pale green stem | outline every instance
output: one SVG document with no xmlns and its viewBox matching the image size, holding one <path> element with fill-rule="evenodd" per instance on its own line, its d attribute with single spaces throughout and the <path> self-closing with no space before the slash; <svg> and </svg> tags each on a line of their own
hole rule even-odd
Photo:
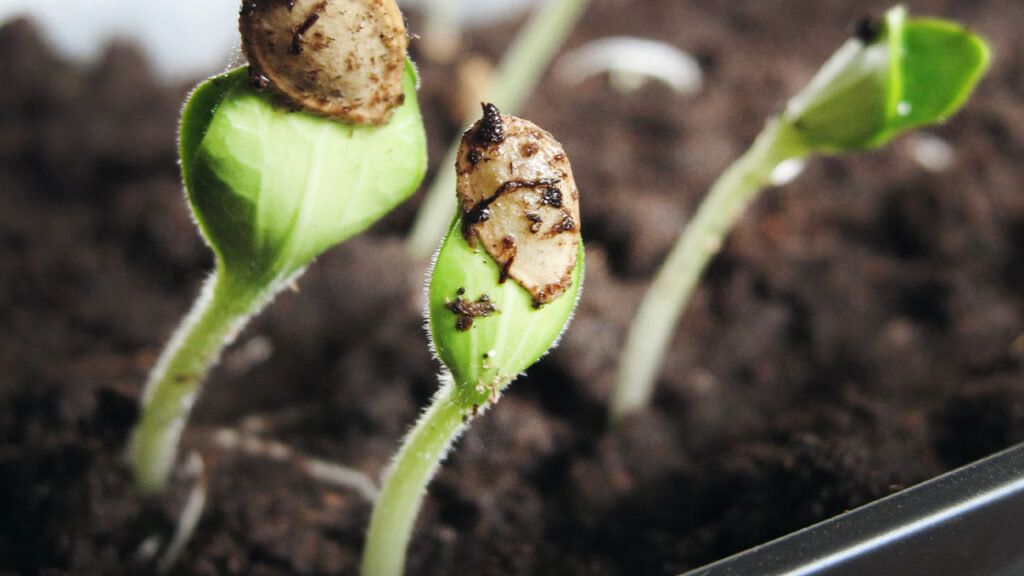
<svg viewBox="0 0 1024 576">
<path fill-rule="evenodd" d="M 431 57 L 447 61 L 455 56 L 461 42 L 461 13 L 464 7 L 464 0 L 431 0 L 426 7 L 426 17 L 422 42 L 424 50 L 428 52 Z"/>
<path fill-rule="evenodd" d="M 230 342 L 252 314 L 258 311 L 270 290 L 258 289 L 240 282 L 231 282 L 219 268 L 206 282 L 193 308 L 168 343 L 150 374 L 143 393 L 141 418 L 133 433 L 129 456 L 138 486 L 146 492 L 159 491 L 165 486 L 174 462 L 181 433 L 201 383 L 207 371 L 216 361 L 225 345 Z"/>
<path fill-rule="evenodd" d="M 515 114 L 535 87 L 582 13 L 589 0 L 553 0 L 534 12 L 529 21 L 523 26 L 506 52 L 496 71 L 495 77 L 483 100 L 494 104 L 505 114 Z M 456 208 L 454 191 L 456 175 L 453 169 L 460 140 L 458 137 L 450 147 L 420 208 L 407 240 L 410 252 L 417 258 L 428 258 L 437 247 Z M 476 118 L 466 118 L 464 123 L 469 126 Z"/>
<path fill-rule="evenodd" d="M 413 528 L 426 488 L 444 456 L 465 426 L 463 422 L 463 411 L 456 398 L 455 387 L 449 376 L 413 429 L 406 437 L 400 450 L 396 456 L 373 511 L 363 555 L 362 576 L 402 576 L 407 551 Z"/>
<path fill-rule="evenodd" d="M 680 239 L 671 251 L 647 292 L 629 331 L 620 364 L 610 409 L 611 418 L 614 422 L 647 405 L 677 322 L 696 284 L 711 258 L 720 250 L 725 238 L 756 194 L 770 183 L 772 172 L 783 161 L 806 156 L 808 151 L 790 125 L 772 119 L 746 153 L 736 161 L 721 175 L 697 210 Z"/>
</svg>

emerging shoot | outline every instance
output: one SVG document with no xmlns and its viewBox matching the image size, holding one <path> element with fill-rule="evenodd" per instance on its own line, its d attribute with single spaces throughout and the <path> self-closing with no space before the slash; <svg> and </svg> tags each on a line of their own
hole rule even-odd
<svg viewBox="0 0 1024 576">
<path fill-rule="evenodd" d="M 759 190 L 772 183 L 776 169 L 815 153 L 836 154 L 878 147 L 911 128 L 943 121 L 962 107 L 989 64 L 989 51 L 984 41 L 954 23 L 932 19 L 908 20 L 906 9 L 900 5 L 888 11 L 883 22 L 863 21 L 853 36 L 824 65 L 805 89 L 791 100 L 780 117 L 770 120 L 749 150 L 723 173 L 705 198 L 654 280 L 631 327 L 620 365 L 610 410 L 612 419 L 617 421 L 649 403 L 657 375 L 675 325 L 700 275 L 748 204 Z"/>
<path fill-rule="evenodd" d="M 142 399 L 142 416 L 133 434 L 130 457 L 139 487 L 150 492 L 164 487 L 174 461 L 181 431 L 206 371 L 245 323 L 320 254 L 370 225 L 415 191 L 426 169 L 425 136 L 416 99 L 416 76 L 403 54 L 397 102 L 403 103 L 373 122 L 380 123 L 390 113 L 390 120 L 379 126 L 347 124 L 283 105 L 277 92 L 251 78 L 278 80 L 267 59 L 256 72 L 242 68 L 204 82 L 192 94 L 184 109 L 180 129 L 180 154 L 183 178 L 190 206 L 204 237 L 216 255 L 216 267 L 197 302 L 163 352 L 149 376 Z M 303 48 L 301 52 L 334 71 L 320 78 L 342 76 L 349 61 L 360 56 L 359 37 L 343 41 L 341 33 L 365 22 L 371 27 L 393 27 L 391 2 L 373 2 L 376 12 L 359 0 L 297 2 L 247 1 L 242 7 L 242 27 L 264 7 L 271 11 L 295 4 L 291 14 L 313 20 L 298 41 L 304 48 L 329 21 L 345 7 L 363 16 L 332 33 L 332 48 L 347 44 L 355 53 L 348 56 Z M 354 92 L 372 94 L 389 89 L 371 85 Z M 377 14 L 387 21 L 376 25 L 362 17 Z M 283 27 L 291 22 L 278 13 Z"/>
<path fill-rule="evenodd" d="M 396 576 L 402 573 L 406 550 L 423 494 L 441 459 L 470 420 L 499 399 L 504 388 L 553 346 L 569 321 L 582 281 L 582 246 L 579 235 L 579 196 L 565 152 L 552 136 L 526 120 L 500 114 L 493 105 L 484 105 L 484 116 L 463 135 L 456 165 L 460 207 L 436 258 L 429 285 L 428 308 L 430 331 L 435 351 L 446 368 L 441 387 L 395 457 L 372 516 L 363 559 L 363 576 Z"/>
</svg>

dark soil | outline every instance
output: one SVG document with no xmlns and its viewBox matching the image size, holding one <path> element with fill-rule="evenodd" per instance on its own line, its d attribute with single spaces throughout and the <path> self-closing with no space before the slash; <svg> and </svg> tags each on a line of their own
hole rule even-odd
<svg viewBox="0 0 1024 576">
<path fill-rule="evenodd" d="M 548 78 L 522 113 L 558 136 L 569 153 L 581 191 L 588 278 L 578 313 L 560 348 L 533 368 L 462 440 L 432 485 L 410 551 L 409 574 L 675 574 L 881 497 L 1024 439 L 1024 35 L 1024 2 L 912 1 L 913 12 L 960 19 L 992 39 L 995 66 L 963 113 L 930 132 L 954 147 L 956 163 L 944 172 L 929 172 L 912 159 L 916 136 L 904 137 L 881 150 L 839 159 L 815 159 L 796 182 L 761 196 L 712 266 L 678 330 L 652 408 L 614 431 L 605 426 L 605 407 L 625 329 L 645 285 L 709 184 L 813 73 L 863 13 L 884 10 L 885 2 L 730 2 L 597 0 L 569 41 L 570 48 L 604 35 L 642 35 L 670 42 L 698 56 L 706 72 L 706 90 L 688 100 L 655 83 L 626 96 L 596 78 L 574 87 Z M 142 498 L 121 459 L 146 371 L 196 293 L 212 259 L 192 225 L 181 191 L 175 158 L 175 125 L 186 87 L 161 86 L 132 47 L 113 47 L 96 67 L 75 68 L 53 56 L 32 26 L 20 21 L 0 29 L 0 323 L 0 574 L 151 574 L 151 536 L 167 542 L 194 480 L 182 467 L 163 498 Z M 347 465 L 377 477 L 436 385 L 419 308 L 426 264 L 408 259 L 401 242 L 420 200 L 416 197 L 367 233 L 322 257 L 301 280 L 299 293 L 284 294 L 244 332 L 209 380 L 184 439 L 183 455 L 200 454 L 210 481 L 208 504 L 175 574 L 355 574 L 370 507 L 357 493 L 311 478 L 295 458 L 279 460 L 222 447 L 215 432 L 243 428 L 303 454 Z M 458 129 L 447 109 L 456 68 L 420 60 L 433 168 Z M 496 57 L 516 29 L 510 25 L 471 34 L 467 49 Z"/>
</svg>

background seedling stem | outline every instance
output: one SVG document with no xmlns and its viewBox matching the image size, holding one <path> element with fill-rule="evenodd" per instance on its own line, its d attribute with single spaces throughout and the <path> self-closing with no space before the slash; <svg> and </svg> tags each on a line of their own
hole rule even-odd
<svg viewBox="0 0 1024 576">
<path fill-rule="evenodd" d="M 747 152 L 727 169 L 716 182 L 692 218 L 679 242 L 672 249 L 643 299 L 627 339 L 618 376 L 618 386 L 611 405 L 611 413 L 616 419 L 645 405 L 649 398 L 663 357 L 667 349 L 678 318 L 709 261 L 718 253 L 728 233 L 758 192 L 769 184 L 773 171 L 784 161 L 804 157 L 808 152 L 788 125 L 773 119 Z"/>
</svg>

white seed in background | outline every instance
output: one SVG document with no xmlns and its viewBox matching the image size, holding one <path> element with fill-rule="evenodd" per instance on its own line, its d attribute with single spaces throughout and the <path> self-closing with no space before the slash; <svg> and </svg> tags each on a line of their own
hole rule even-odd
<svg viewBox="0 0 1024 576">
<path fill-rule="evenodd" d="M 696 60 L 686 52 L 664 42 L 632 37 L 606 37 L 586 44 L 561 57 L 555 67 L 555 75 L 566 83 L 575 84 L 595 75 L 607 73 L 610 84 L 619 91 L 629 92 L 638 88 L 649 79 L 660 80 L 682 95 L 695 95 L 701 90 L 703 81 L 701 69 Z"/>
<path fill-rule="evenodd" d="M 456 163 L 457 193 L 462 212 L 463 234 L 472 246 L 478 241 L 502 269 L 500 281 L 510 278 L 528 290 L 538 306 L 558 298 L 571 284 L 579 244 L 579 192 L 574 181 L 570 165 L 562 147 L 550 134 L 529 121 L 502 114 L 492 104 L 485 104 L 483 116 L 463 136 Z"/>
<path fill-rule="evenodd" d="M 403 102 L 402 79 L 408 40 L 402 16 L 394 0 L 243 0 L 239 22 L 243 51 L 250 63 L 253 82 L 257 87 L 269 84 L 300 106 L 312 112 L 335 117 L 354 123 L 380 125 L 390 118 L 393 109 Z"/>
<path fill-rule="evenodd" d="M 912 156 L 919 165 L 932 172 L 942 172 L 948 170 L 955 163 L 956 157 L 954 149 L 943 139 L 935 135 L 924 133 L 914 134 L 908 139 Z"/>
</svg>

